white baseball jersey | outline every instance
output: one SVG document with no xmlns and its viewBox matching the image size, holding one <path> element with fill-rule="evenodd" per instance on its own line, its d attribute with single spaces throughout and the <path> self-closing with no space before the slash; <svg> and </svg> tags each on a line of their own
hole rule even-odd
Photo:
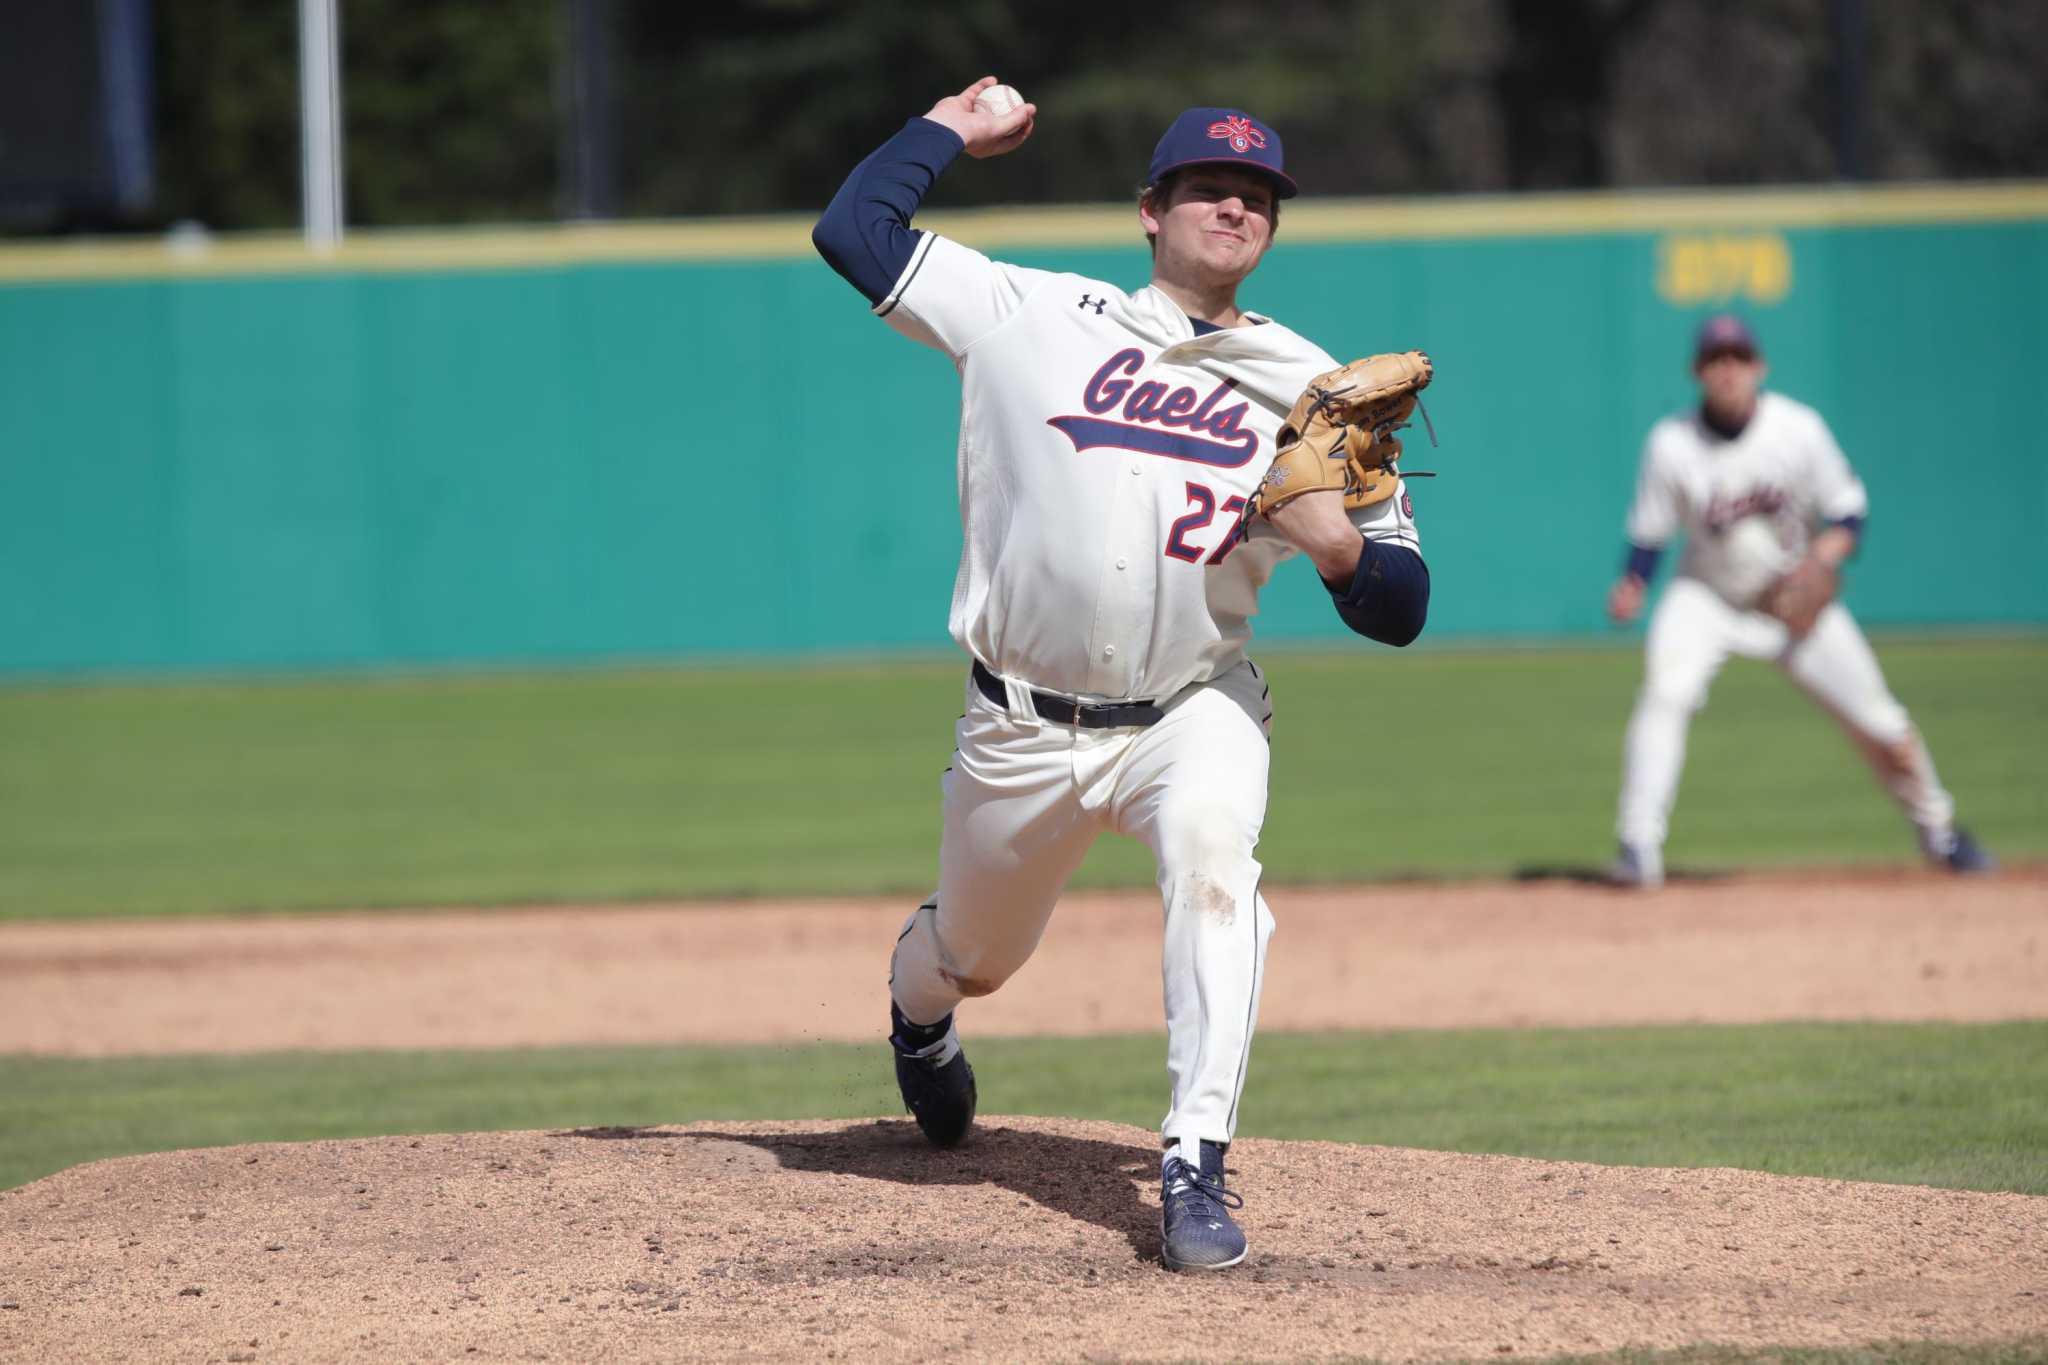
<svg viewBox="0 0 2048 1365">
<path fill-rule="evenodd" d="M 1701 581 L 1733 606 L 1748 608 L 1758 585 L 1753 549 L 1730 531 L 1754 518 L 1768 519 L 1788 565 L 1803 554 L 1818 523 L 1866 515 L 1867 494 L 1822 417 L 1812 408 L 1779 394 L 1760 393 L 1755 414 L 1737 437 L 1727 441 L 1707 427 L 1696 410 L 1672 415 L 1655 424 L 1646 440 L 1627 528 L 1629 541 L 1647 548 L 1663 547 L 1682 529 L 1687 541 L 1677 574 Z"/>
<path fill-rule="evenodd" d="M 873 310 L 901 333 L 950 355 L 961 374 L 962 396 L 957 462 L 964 544 L 949 617 L 955 642 L 1004 678 L 1085 699 L 1160 699 L 1227 673 L 1242 660 L 1259 589 L 1294 548 L 1262 522 L 1242 538 L 1240 514 L 1272 459 L 1275 433 L 1307 381 L 1337 364 L 1326 352 L 1272 320 L 1197 336 L 1182 309 L 1149 285 L 1132 294 L 1084 276 L 1016 267 L 927 231 L 891 291 Z M 1405 488 L 1353 518 L 1367 537 L 1420 549 Z"/>
</svg>

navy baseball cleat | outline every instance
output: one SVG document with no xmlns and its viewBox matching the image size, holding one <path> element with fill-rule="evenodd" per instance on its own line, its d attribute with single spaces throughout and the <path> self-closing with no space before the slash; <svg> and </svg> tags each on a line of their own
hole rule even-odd
<svg viewBox="0 0 2048 1365">
<path fill-rule="evenodd" d="M 1996 871 L 1998 866 L 1996 859 L 1979 845 L 1968 831 L 1958 826 L 1953 831 L 1953 844 L 1940 861 L 1949 871 L 1961 875 L 1989 874 Z"/>
<path fill-rule="evenodd" d="M 1616 857 L 1607 874 L 1608 884 L 1617 887 L 1651 890 L 1660 888 L 1664 881 L 1664 870 L 1660 849 L 1623 843 L 1619 847 Z"/>
<path fill-rule="evenodd" d="M 977 1092 L 974 1074 L 964 1055 L 951 1014 L 931 1027 L 911 1024 L 892 1005 L 893 1031 L 890 1038 L 897 1082 L 903 1101 L 927 1139 L 941 1149 L 959 1145 L 967 1135 L 975 1115 Z"/>
<path fill-rule="evenodd" d="M 1169 1270 L 1218 1270 L 1239 1264 L 1247 1255 L 1247 1240 L 1228 1212 L 1243 1207 L 1242 1197 L 1225 1188 L 1224 1147 L 1209 1141 L 1201 1141 L 1199 1169 L 1175 1154 L 1166 1158 L 1162 1168 L 1162 1259 Z"/>
</svg>

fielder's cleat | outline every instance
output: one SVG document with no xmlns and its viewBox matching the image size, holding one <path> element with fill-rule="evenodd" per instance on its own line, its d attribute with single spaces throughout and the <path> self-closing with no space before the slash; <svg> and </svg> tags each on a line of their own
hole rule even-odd
<svg viewBox="0 0 2048 1365">
<path fill-rule="evenodd" d="M 1177 1154 L 1166 1157 L 1162 1169 L 1162 1258 L 1168 1270 L 1218 1270 L 1239 1264 L 1247 1255 L 1247 1240 L 1228 1212 L 1243 1207 L 1242 1197 L 1225 1188 L 1224 1147 L 1204 1140 L 1200 1144 L 1200 1167 L 1189 1164 Z"/>
<path fill-rule="evenodd" d="M 901 1098 L 928 1140 L 940 1148 L 958 1146 L 967 1136 L 976 1111 L 977 1092 L 974 1074 L 964 1055 L 951 1015 L 928 1029 L 909 1024 L 891 1007 L 896 1027 L 890 1039 Z M 935 1041 L 923 1042 L 919 1035 L 941 1034 Z"/>
<path fill-rule="evenodd" d="M 1951 872 L 1961 875 L 1980 875 L 1995 872 L 1998 866 L 1996 859 L 1978 844 L 1969 831 L 1957 826 L 1953 832 L 1953 843 L 1939 861 Z"/>
<path fill-rule="evenodd" d="M 1626 888 L 1649 890 L 1660 888 L 1665 880 L 1661 851 L 1657 849 L 1623 843 L 1619 847 L 1616 857 L 1610 868 L 1607 879 L 1610 885 Z"/>
</svg>

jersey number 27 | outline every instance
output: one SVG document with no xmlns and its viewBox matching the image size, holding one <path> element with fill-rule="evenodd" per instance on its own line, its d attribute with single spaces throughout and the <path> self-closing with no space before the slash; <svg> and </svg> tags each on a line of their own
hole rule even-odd
<svg viewBox="0 0 2048 1365">
<path fill-rule="evenodd" d="M 1205 550 L 1186 541 L 1186 535 L 1212 525 L 1218 511 L 1216 497 L 1211 488 L 1189 481 L 1185 486 L 1189 503 L 1195 509 L 1173 522 L 1164 552 L 1167 557 L 1190 563 L 1201 563 Z M 1244 537 L 1245 527 L 1241 517 L 1247 501 L 1242 496 L 1231 496 L 1222 504 L 1221 511 L 1226 518 L 1239 518 L 1230 524 L 1230 530 L 1206 561 L 1210 565 L 1220 564 Z"/>
</svg>

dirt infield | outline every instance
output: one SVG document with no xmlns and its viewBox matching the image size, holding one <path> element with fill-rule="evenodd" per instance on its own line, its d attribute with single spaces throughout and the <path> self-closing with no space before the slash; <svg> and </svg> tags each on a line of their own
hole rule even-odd
<svg viewBox="0 0 2048 1365">
<path fill-rule="evenodd" d="M 0 925 L 0 1052 L 81 1055 L 330 1049 L 875 1039 L 885 1024 L 887 954 L 908 907 L 896 902 L 760 903 L 729 905 Z M 1915 872 L 1735 878 L 1676 885 L 1646 896 L 1565 882 L 1273 890 L 1277 920 L 1260 1023 L 1263 1030 L 1555 1026 L 1808 1019 L 1973 1020 L 2048 1017 L 2048 866 L 1966 881 Z M 1159 1031 L 1159 907 L 1151 893 L 1072 895 L 1061 906 L 1038 954 L 1003 991 L 962 1010 L 968 1036 Z"/>
<path fill-rule="evenodd" d="M 935 1153 L 900 1119 L 381 1139 L 222 1149 L 95 1162 L 0 1195 L 0 1360 L 552 1360 L 1475 1359 L 1709 1342 L 1746 1346 L 2048 1339 L 2048 1199 L 1712 1171 L 1651 1170 L 1249 1138 L 1232 1148 L 1254 1254 L 1225 1276 L 1174 1277 L 1158 1267 L 1156 1135 L 1102 1123 L 988 1117 L 962 1152 Z M 876 1037 L 885 1009 L 882 969 L 905 906 L 833 903 L 0 926 L 0 1051 L 57 1055 Z M 1969 882 L 1917 874 L 1732 879 L 1625 896 L 1572 883 L 1281 891 L 1262 1025 L 1268 1029 L 1557 1025 L 1805 1019 L 2048 1018 L 2048 868 Z M 1158 1030 L 1158 904 L 1145 894 L 1070 897 L 1037 957 L 1005 991 L 962 1012 L 968 1034 Z"/>
</svg>

